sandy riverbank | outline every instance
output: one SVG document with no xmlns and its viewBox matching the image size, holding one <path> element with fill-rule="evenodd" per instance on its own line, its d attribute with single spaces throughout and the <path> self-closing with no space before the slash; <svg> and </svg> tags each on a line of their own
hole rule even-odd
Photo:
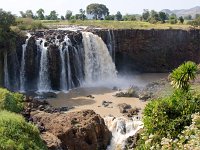
<svg viewBox="0 0 200 150">
<path fill-rule="evenodd" d="M 91 109 L 95 111 L 96 113 L 101 115 L 102 117 L 110 115 L 110 114 L 116 117 L 118 117 L 122 116 L 119 109 L 117 105 L 121 103 L 126 103 L 132 106 L 132 108 L 137 107 L 141 108 L 142 111 L 147 103 L 147 102 L 140 101 L 138 98 L 134 98 L 116 97 L 114 96 L 117 91 L 114 91 L 108 88 L 102 87 L 94 87 L 90 88 L 79 88 L 72 90 L 68 93 L 59 93 L 56 99 L 48 99 L 49 102 L 52 106 L 57 107 L 67 106 L 70 107 L 75 107 L 68 112 L 70 112 L 82 110 L 87 109 Z M 108 107 L 104 107 L 102 104 L 103 101 L 107 101 L 112 102 Z M 91 94 L 94 98 L 86 97 Z M 141 112 L 140 110 L 140 114 L 141 116 Z"/>
</svg>

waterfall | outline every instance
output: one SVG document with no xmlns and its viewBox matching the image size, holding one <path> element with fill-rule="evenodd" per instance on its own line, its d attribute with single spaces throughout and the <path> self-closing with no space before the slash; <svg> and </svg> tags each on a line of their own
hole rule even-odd
<svg viewBox="0 0 200 150">
<path fill-rule="evenodd" d="M 50 91 L 51 89 L 49 77 L 48 61 L 47 53 L 48 51 L 47 47 L 45 47 L 45 42 L 44 38 L 42 41 L 41 40 L 41 39 L 37 41 L 37 45 L 40 49 L 41 51 L 40 66 L 39 77 L 38 90 L 41 91 Z M 42 42 L 43 43 L 39 43 L 41 42 Z"/>
<path fill-rule="evenodd" d="M 121 117 L 117 118 L 108 116 L 104 118 L 105 123 L 110 131 L 112 132 L 112 137 L 110 145 L 107 148 L 107 150 L 126 149 L 126 142 L 127 138 L 134 135 L 142 128 L 143 128 L 143 123 L 137 119 L 133 118 L 134 119 L 128 119 L 124 117 Z"/>
<path fill-rule="evenodd" d="M 113 60 L 114 63 L 115 61 L 115 39 L 113 30 L 108 30 L 107 35 L 107 44 L 109 52 Z"/>
<path fill-rule="evenodd" d="M 100 37 L 89 32 L 82 32 L 83 38 L 83 43 L 85 55 L 85 62 L 84 66 L 85 76 L 85 82 L 87 83 L 91 83 L 95 81 L 103 81 L 111 79 L 116 78 L 116 71 L 115 64 L 114 64 L 110 55 L 107 47 L 103 41 Z"/>
<path fill-rule="evenodd" d="M 7 56 L 7 52 L 5 52 L 4 55 L 4 86 L 9 89 L 10 89 L 9 75 L 8 71 L 8 67 Z"/>
<path fill-rule="evenodd" d="M 67 82 L 66 71 L 65 59 L 66 49 L 68 49 L 68 37 L 66 36 L 63 43 L 62 44 L 61 46 L 60 44 L 59 51 L 60 49 L 61 64 L 61 76 L 60 80 L 61 90 L 66 91 L 68 90 Z"/>
<path fill-rule="evenodd" d="M 31 35 L 29 34 L 27 34 L 28 38 L 26 40 L 25 44 L 22 45 L 22 56 L 21 61 L 20 76 L 20 91 L 23 92 L 25 91 L 25 57 L 26 49 L 28 42 L 29 39 Z"/>
</svg>

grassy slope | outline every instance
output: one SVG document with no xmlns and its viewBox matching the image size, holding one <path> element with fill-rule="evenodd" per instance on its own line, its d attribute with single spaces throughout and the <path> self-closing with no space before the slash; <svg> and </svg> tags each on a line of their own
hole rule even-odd
<svg viewBox="0 0 200 150">
<path fill-rule="evenodd" d="M 166 23 L 164 24 L 156 23 L 158 24 L 151 24 L 147 22 L 137 21 L 117 21 L 99 20 L 87 20 L 83 21 L 79 20 L 73 20 L 69 21 L 63 20 L 65 21 L 60 20 L 54 21 L 56 20 L 41 20 L 43 21 L 38 20 L 34 20 L 26 18 L 19 18 L 18 17 L 17 22 L 24 23 L 22 24 L 26 26 L 24 27 L 29 27 L 29 26 L 42 23 L 43 25 L 48 27 L 51 28 L 56 28 L 63 25 L 74 25 L 87 26 L 91 26 L 103 28 L 114 29 L 153 29 L 151 28 L 158 29 L 189 29 L 190 27 L 190 25 L 182 24 L 176 24 L 174 25 Z"/>
</svg>

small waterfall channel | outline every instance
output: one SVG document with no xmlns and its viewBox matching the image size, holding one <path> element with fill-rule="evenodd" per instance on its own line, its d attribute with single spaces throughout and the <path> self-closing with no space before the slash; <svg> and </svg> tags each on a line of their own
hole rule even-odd
<svg viewBox="0 0 200 150">
<path fill-rule="evenodd" d="M 135 118 L 130 119 L 123 117 L 119 117 L 117 118 L 108 116 L 104 118 L 105 123 L 110 131 L 112 132 L 112 137 L 110 145 L 107 148 L 107 150 L 125 150 L 126 148 L 127 139 L 131 136 L 134 136 L 139 130 L 143 128 L 143 122 Z"/>
</svg>

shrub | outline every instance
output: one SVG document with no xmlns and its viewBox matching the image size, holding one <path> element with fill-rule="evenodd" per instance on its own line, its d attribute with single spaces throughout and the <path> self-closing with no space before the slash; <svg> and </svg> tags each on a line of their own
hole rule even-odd
<svg viewBox="0 0 200 150">
<path fill-rule="evenodd" d="M 22 94 L 9 92 L 8 90 L 0 88 L 0 110 L 7 110 L 13 112 L 20 113 L 18 112 L 22 111 L 23 107 L 23 96 Z"/>
<path fill-rule="evenodd" d="M 192 124 L 190 126 L 186 126 L 182 133 L 178 135 L 178 136 L 175 140 L 173 139 L 163 138 L 161 142 L 162 146 L 162 150 L 174 149 L 199 149 L 200 145 L 200 117 L 199 113 L 197 113 L 192 115 Z"/>
<path fill-rule="evenodd" d="M 5 111 L 1 111 L 0 114 L 0 149 L 3 150 L 45 150 L 47 149 L 43 142 L 42 141 L 39 135 L 39 131 L 38 130 L 35 126 L 31 124 L 26 122 L 22 116 L 9 112 Z"/>
<path fill-rule="evenodd" d="M 200 111 L 200 95 L 193 93 L 188 92 L 186 93 L 180 90 L 176 90 L 172 96 L 152 101 L 145 107 L 143 120 L 144 122 L 144 130 L 141 138 L 139 142 L 138 143 L 138 149 L 142 149 L 140 148 L 143 147 L 143 149 L 148 149 L 151 147 L 158 148 L 161 146 L 161 142 L 162 138 L 166 137 L 171 139 L 175 139 L 181 132 L 184 128 L 186 126 L 190 125 L 192 120 L 191 121 L 191 116 L 192 114 Z"/>
</svg>

